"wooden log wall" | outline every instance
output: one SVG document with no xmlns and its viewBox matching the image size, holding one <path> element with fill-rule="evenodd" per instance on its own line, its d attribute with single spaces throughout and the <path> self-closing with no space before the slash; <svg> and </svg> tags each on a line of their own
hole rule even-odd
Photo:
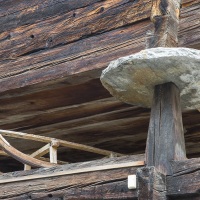
<svg viewBox="0 0 200 200">
<path fill-rule="evenodd" d="M 108 166 L 111 167 L 117 165 L 125 165 L 128 163 L 141 160 L 144 160 L 144 155 L 139 155 L 135 156 L 131 156 L 119 158 L 106 159 L 95 161 L 83 163 L 64 165 L 60 167 L 55 167 L 48 169 L 41 169 L 22 172 L 18 172 L 5 174 L 0 176 L 0 199 L 19 200 L 35 199 L 39 200 L 62 199 L 62 200 L 66 199 L 70 200 L 81 199 L 128 199 L 137 199 L 137 190 L 128 190 L 127 181 L 128 175 L 136 174 L 136 170 L 139 166 L 135 167 L 128 166 L 130 167 L 94 171 L 98 166 L 100 170 L 100 168 Z M 65 175 L 59 176 L 48 176 L 55 173 L 64 172 L 71 172 L 71 173 Z M 73 173 L 76 171 L 80 171 L 88 168 L 92 171 L 88 172 L 82 173 Z M 11 181 L 7 183 L 3 183 L 3 181 L 9 180 Z M 37 178 L 42 175 L 47 177 L 41 178 Z M 27 179 L 32 176 L 33 178 L 30 180 Z M 20 181 L 20 178 L 25 179 Z"/>
<path fill-rule="evenodd" d="M 77 1 L 58 1 L 54 2 L 46 0 L 43 4 L 36 1 L 30 3 L 20 0 L 16 1 L 11 0 L 0 2 L 1 12 L 0 11 L 1 20 L 0 37 L 1 63 L 0 71 L 1 77 L 1 92 L 15 88 L 18 88 L 49 80 L 63 77 L 106 67 L 110 61 L 119 57 L 134 53 L 146 47 L 146 41 L 148 37 L 148 31 L 152 29 L 153 25 L 149 19 L 151 14 L 151 10 L 152 4 L 151 0 L 139 1 L 118 0 L 114 1 L 88 0 L 81 3 Z M 181 21 L 179 35 L 180 41 L 179 46 L 193 46 L 199 44 L 199 24 L 196 19 L 199 15 L 199 0 L 192 1 L 184 0 L 180 17 Z M 98 77 L 99 73 L 90 73 L 94 76 Z"/>
<path fill-rule="evenodd" d="M 144 152 L 149 119 L 149 110 L 124 104 L 114 99 L 101 85 L 98 79 L 102 69 L 106 67 L 110 61 L 139 51 L 147 47 L 150 35 L 149 31 L 154 29 L 154 25 L 150 19 L 152 6 L 152 0 L 139 1 L 125 0 L 87 0 L 83 1 L 75 0 L 40 1 L 10 0 L 5 1 L 0 0 L 0 47 L 1 51 L 0 62 L 0 93 L 0 128 L 23 131 L 29 133 L 45 135 L 90 145 L 127 154 Z M 194 47 L 199 48 L 200 34 L 200 26 L 196 19 L 200 12 L 200 0 L 183 0 L 180 16 L 179 46 Z M 199 156 L 200 150 L 198 146 L 200 117 L 198 111 L 186 111 L 183 120 L 185 128 L 186 143 L 187 153 L 191 156 Z M 58 159 L 73 162 L 88 160 L 92 158 L 100 158 L 92 154 L 88 154 L 64 148 L 60 150 Z M 21 140 L 10 140 L 12 145 L 26 153 L 31 153 L 43 145 L 38 143 L 26 143 Z M 20 164 L 8 158 L 0 157 L 6 163 L 5 167 L 0 166 L 0 171 L 16 169 L 23 169 Z"/>
</svg>

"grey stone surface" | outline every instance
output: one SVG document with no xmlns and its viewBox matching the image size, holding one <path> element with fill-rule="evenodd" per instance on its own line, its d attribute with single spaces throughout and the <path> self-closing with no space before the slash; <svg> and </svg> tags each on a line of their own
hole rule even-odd
<svg viewBox="0 0 200 200">
<path fill-rule="evenodd" d="M 107 90 L 114 96 L 122 101 L 130 104 L 137 105 L 145 107 L 151 107 L 152 100 L 153 94 L 153 89 L 155 85 L 162 84 L 168 82 L 172 82 L 176 84 L 179 88 L 181 92 L 182 108 L 187 109 L 191 109 L 200 108 L 200 50 L 191 49 L 187 48 L 166 48 L 158 47 L 160 48 L 155 48 L 143 50 L 138 53 L 112 61 L 106 69 L 102 71 L 101 79 L 102 83 Z"/>
</svg>

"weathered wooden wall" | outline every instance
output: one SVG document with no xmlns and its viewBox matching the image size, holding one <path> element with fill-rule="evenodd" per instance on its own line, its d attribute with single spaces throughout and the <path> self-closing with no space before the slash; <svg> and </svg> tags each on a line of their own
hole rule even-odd
<svg viewBox="0 0 200 200">
<path fill-rule="evenodd" d="M 149 110 L 124 104 L 112 98 L 102 86 L 98 78 L 102 69 L 106 67 L 111 60 L 140 51 L 145 48 L 150 37 L 149 31 L 154 29 L 154 25 L 150 19 L 152 4 L 151 0 L 140 1 L 120 0 L 92 0 L 80 1 L 76 0 L 54 1 L 46 0 L 42 2 L 38 1 L 10 0 L 5 1 L 0 0 L 0 51 L 0 81 L 1 85 L 0 90 L 0 128 L 5 129 L 19 130 L 29 133 L 46 135 L 103 148 L 127 154 L 144 152 L 149 119 Z M 193 47 L 200 48 L 200 25 L 197 21 L 200 11 L 200 0 L 183 0 L 180 16 L 179 46 Z M 199 136 L 200 117 L 198 111 L 188 111 L 183 114 L 187 152 L 189 156 L 199 156 L 200 150 L 198 146 Z M 59 151 L 59 159 L 71 162 L 85 161 L 99 156 L 64 148 Z M 14 146 L 23 151 L 29 153 L 43 145 L 14 139 L 10 141 Z M 22 169 L 22 165 L 2 156 L 1 160 L 5 161 L 5 167 L 0 166 L 0 170 Z"/>
<path fill-rule="evenodd" d="M 21 200 L 33 199 L 42 200 L 52 199 L 56 200 L 60 200 L 69 199 L 67 200 L 84 199 L 88 200 L 91 199 L 133 199 L 137 199 L 137 190 L 129 190 L 127 186 L 127 180 L 128 176 L 136 173 L 137 167 L 115 168 L 117 169 L 101 170 L 95 171 L 95 168 L 99 167 L 100 168 L 108 166 L 121 165 L 135 161 L 144 160 L 144 155 L 139 155 L 137 156 L 131 156 L 120 158 L 105 159 L 101 160 L 83 163 L 73 164 L 64 165 L 60 167 L 55 167 L 48 169 L 41 169 L 22 172 L 9 173 L 4 175 L 0 176 L 0 199 Z M 47 176 L 60 172 L 69 172 L 69 174 L 58 176 L 49 177 Z M 78 173 L 74 173 L 75 171 L 87 169 L 88 167 L 92 172 Z M 6 183 L 2 183 L 2 181 L 10 180 L 12 177 L 12 181 Z M 46 178 L 36 178 L 41 175 L 46 176 Z M 35 177 L 31 180 L 26 180 L 31 176 Z M 19 178 L 26 178 L 20 181 Z M 14 179 L 18 179 L 18 181 L 14 181 Z"/>
</svg>

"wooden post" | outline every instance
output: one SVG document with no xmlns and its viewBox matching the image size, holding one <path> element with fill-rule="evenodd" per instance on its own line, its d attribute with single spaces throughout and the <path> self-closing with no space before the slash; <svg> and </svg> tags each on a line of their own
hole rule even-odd
<svg viewBox="0 0 200 200">
<path fill-rule="evenodd" d="M 56 140 L 52 140 L 52 141 L 49 148 L 50 159 L 50 163 L 54 163 L 57 164 L 57 147 L 59 146 L 59 142 Z"/>
<path fill-rule="evenodd" d="M 172 170 L 170 165 L 170 161 L 177 160 L 182 160 L 186 159 L 185 145 L 184 138 L 181 107 L 179 90 L 175 84 L 171 83 L 165 83 L 167 84 L 158 85 L 155 87 L 153 103 L 151 113 L 150 123 L 149 127 L 147 143 L 146 152 L 146 162 L 147 166 L 155 166 L 158 172 L 167 175 L 172 175 Z"/>
<path fill-rule="evenodd" d="M 137 190 L 139 200 L 166 200 L 166 183 L 165 176 L 157 171 L 155 168 L 156 167 L 143 167 L 145 168 L 140 168 L 137 170 L 138 188 L 138 192 Z"/>
</svg>

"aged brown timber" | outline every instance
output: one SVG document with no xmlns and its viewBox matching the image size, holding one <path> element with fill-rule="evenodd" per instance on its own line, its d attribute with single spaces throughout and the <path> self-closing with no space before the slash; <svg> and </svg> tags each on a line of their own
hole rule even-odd
<svg viewBox="0 0 200 200">
<path fill-rule="evenodd" d="M 152 107 L 150 121 L 148 136 L 147 142 L 146 155 L 146 161 L 148 166 L 155 166 L 158 171 L 164 174 L 173 174 L 169 162 L 173 160 L 185 160 L 186 158 L 185 145 L 183 129 L 182 118 L 182 114 L 181 110 L 179 89 L 172 83 L 168 83 L 156 86 L 154 94 L 154 101 Z"/>
<path fill-rule="evenodd" d="M 141 200 L 158 200 L 156 199 L 162 200 L 166 200 L 166 185 L 165 176 L 162 174 L 156 171 L 155 167 L 146 167 L 142 168 L 138 168 L 137 172 L 138 184 L 138 189 L 137 187 L 138 193 L 138 199 Z"/>
<path fill-rule="evenodd" d="M 65 1 L 61 0 L 52 1 L 48 0 L 43 0 L 42 2 L 39 0 L 30 1 L 18 0 L 9 0 L 5 1 L 0 1 L 0 8 L 1 6 L 0 15 L 0 22 L 1 26 L 0 28 L 0 32 L 7 31 L 8 31 L 19 26 L 34 24 L 36 22 L 41 21 L 48 18 L 58 16 L 64 13 L 72 11 L 77 9 L 86 7 L 94 4 L 98 2 L 101 2 L 101 0 L 86 0 L 82 1 L 78 0 L 69 0 Z"/>
<path fill-rule="evenodd" d="M 151 15 L 151 19 L 152 21 L 155 25 L 154 31 L 151 33 L 149 33 L 149 37 L 148 44 L 147 44 L 149 48 L 158 47 L 162 46 L 163 47 L 174 47 L 178 45 L 178 26 L 179 20 L 180 4 L 180 0 L 153 0 L 153 3 Z"/>
<path fill-rule="evenodd" d="M 200 49 L 200 25 L 199 21 L 200 17 L 200 0 L 186 0 L 182 1 L 182 6 L 180 16 L 179 38 L 179 46 L 187 46 L 192 48 L 196 48 Z"/>
<path fill-rule="evenodd" d="M 28 56 L 24 56 L 18 59 L 2 62 L 0 69 L 1 79 L 1 86 L 0 92 L 12 89 L 34 84 L 45 81 L 63 77 L 68 77 L 71 75 L 75 75 L 80 73 L 87 72 L 90 78 L 99 77 L 99 72 L 96 70 L 101 70 L 108 65 L 109 62 L 119 57 L 127 55 L 131 52 L 133 53 L 145 48 L 145 39 L 146 32 L 152 25 L 148 19 L 144 21 L 129 27 L 115 30 L 95 36 L 80 40 L 70 44 L 47 51 L 38 52 Z M 13 69 L 12 71 L 7 69 Z"/>
<path fill-rule="evenodd" d="M 41 50 L 51 48 L 60 45 L 68 44 L 86 37 L 118 28 L 127 25 L 129 25 L 137 21 L 149 18 L 151 9 L 151 0 L 127 1 L 129 0 L 117 0 L 113 1 L 103 1 L 97 2 L 89 6 L 78 8 L 68 12 L 63 13 L 63 14 L 48 18 L 42 21 L 39 21 L 33 24 L 28 24 L 0 33 L 0 55 L 1 59 L 12 59 L 17 57 L 21 55 L 27 54 Z M 48 10 L 52 7 L 47 7 Z M 33 10 L 34 13 L 34 7 Z"/>
<path fill-rule="evenodd" d="M 62 77 L 68 77 L 71 75 L 76 75 L 80 74 L 83 75 L 83 71 L 87 73 L 86 77 L 90 78 L 99 77 L 99 70 L 107 66 L 110 61 L 115 59 L 138 51 L 145 48 L 146 34 L 148 31 L 148 40 L 153 42 L 152 44 L 159 40 L 155 39 L 151 40 L 152 37 L 148 30 L 153 30 L 153 25 L 148 19 L 143 22 L 132 23 L 130 27 L 122 27 L 122 28 L 110 31 L 94 36 L 76 41 L 70 44 L 66 44 L 63 46 L 52 49 L 48 49 L 36 52 L 33 54 L 28 55 L 2 62 L 1 63 L 0 71 L 1 75 L 1 92 L 7 90 L 18 88 Z M 199 44 L 199 40 L 200 36 L 199 32 L 200 26 L 198 22 L 196 25 L 189 28 L 189 21 L 194 21 L 200 10 L 198 0 L 181 9 L 179 38 L 180 38 L 179 46 L 190 46 L 191 43 L 194 46 Z M 174 24 L 169 21 L 162 19 L 166 22 L 165 26 L 167 23 Z M 156 34 L 163 31 L 159 29 Z M 16 51 L 20 52 L 20 47 Z M 169 32 L 167 37 L 170 38 Z M 192 42 L 188 42 L 189 39 Z M 172 28 L 171 30 L 176 30 Z"/>
<path fill-rule="evenodd" d="M 145 158 L 141 155 L 137 156 L 133 156 L 117 158 L 107 159 L 83 163 L 64 165 L 56 168 L 44 169 L 33 170 L 24 172 L 16 172 L 14 177 L 12 173 L 2 175 L 0 178 L 2 180 L 10 179 L 11 177 L 20 178 L 20 177 L 24 178 L 30 175 L 43 175 L 47 176 L 47 178 L 32 180 L 28 188 L 24 186 L 28 183 L 26 181 L 16 182 L 12 182 L 1 185 L 0 199 L 6 199 L 15 200 L 19 199 L 21 200 L 29 198 L 34 199 L 49 199 L 53 198 L 70 199 L 131 199 L 137 199 L 137 194 L 136 190 L 129 190 L 127 187 L 127 176 L 136 172 L 136 167 L 131 167 L 115 169 L 110 168 L 109 170 L 95 171 L 92 172 L 92 168 L 96 168 L 98 166 L 105 167 L 109 165 L 111 167 L 117 165 L 115 164 L 125 165 L 131 161 L 143 159 Z M 91 167 L 91 172 L 87 173 L 71 174 L 61 176 L 49 177 L 48 179 L 48 174 L 58 173 L 59 171 L 63 172 L 66 171 L 82 169 L 88 168 L 86 167 Z"/>
<path fill-rule="evenodd" d="M 177 161 L 172 162 L 172 168 L 174 173 L 173 176 L 171 176 L 167 177 L 167 194 L 170 198 L 171 199 L 190 200 L 190 199 L 194 200 L 198 200 L 200 197 L 199 191 L 200 189 L 200 182 L 199 184 L 200 176 L 200 158 L 195 158 L 197 159 L 192 159 L 184 161 Z"/>
</svg>

